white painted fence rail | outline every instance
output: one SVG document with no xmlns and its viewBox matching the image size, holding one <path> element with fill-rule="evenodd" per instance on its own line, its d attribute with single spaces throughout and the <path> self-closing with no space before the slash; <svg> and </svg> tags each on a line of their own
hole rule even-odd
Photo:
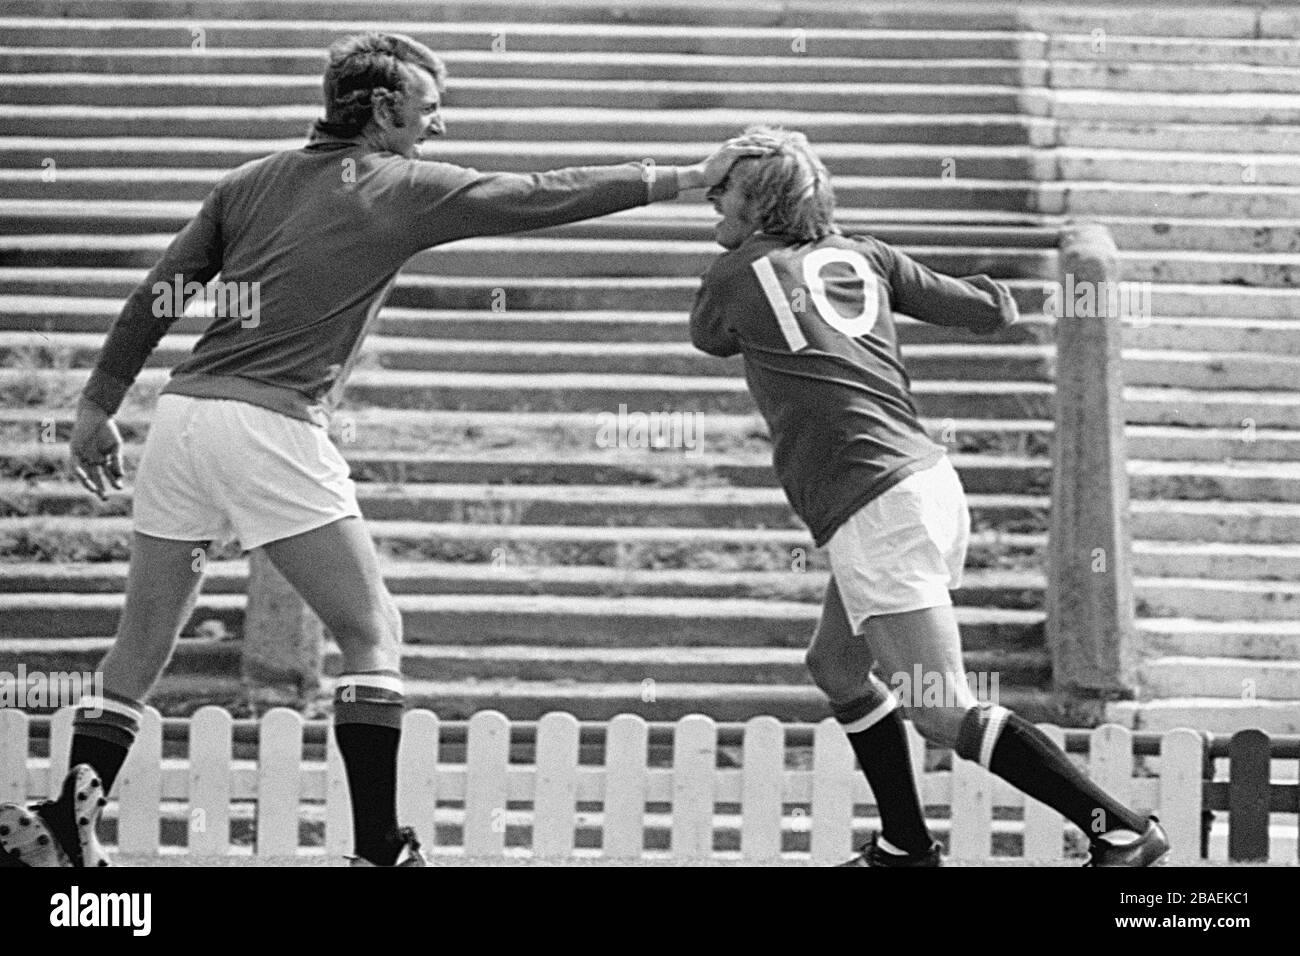
<svg viewBox="0 0 1300 956">
<path fill-rule="evenodd" d="M 464 763 L 439 762 L 439 718 L 415 709 L 405 715 L 399 774 L 400 815 L 434 852 L 487 858 L 519 853 L 559 859 L 591 855 L 623 860 L 664 855 L 645 850 L 647 829 L 668 830 L 668 856 L 686 861 L 737 857 L 758 863 L 783 859 L 831 863 L 845 859 L 854 845 L 855 807 L 875 804 L 840 726 L 828 719 L 815 730 L 811 769 L 788 769 L 783 725 L 772 717 L 757 717 L 745 724 L 740 767 L 717 767 L 717 725 L 705 715 L 686 716 L 674 726 L 671 768 L 648 765 L 648 724 L 638 716 L 621 715 L 608 722 L 603 766 L 579 763 L 579 721 L 568 713 L 549 713 L 537 724 L 534 765 L 510 764 L 510 723 L 499 712 L 481 712 L 469 719 Z M 303 763 L 303 720 L 291 710 L 274 710 L 261 719 L 257 760 L 232 760 L 232 717 L 222 708 L 204 707 L 191 718 L 189 760 L 162 758 L 162 722 L 156 709 L 146 709 L 139 737 L 114 791 L 119 801 L 117 852 L 124 854 L 185 852 L 202 858 L 252 852 L 267 858 L 326 852 L 341 857 L 350 850 L 351 824 L 344 772 L 330 733 L 326 763 Z M 994 833 L 1023 833 L 1023 858 L 1044 862 L 1066 858 L 1066 824 L 1056 812 L 1024 796 L 973 762 L 954 759 L 951 770 L 925 772 L 922 740 L 908 723 L 922 799 L 927 808 L 949 807 L 929 821 L 937 833 L 949 832 L 949 858 L 987 861 L 993 854 Z M 1171 863 L 1197 860 L 1201 841 L 1203 737 L 1191 729 L 1164 733 L 1159 758 L 1143 758 L 1160 776 L 1135 776 L 1131 733 L 1110 724 L 1090 732 L 1089 767 L 1094 778 L 1125 802 L 1158 813 L 1174 844 Z M 65 773 L 71 738 L 71 710 L 61 711 L 50 720 L 50 759 L 29 757 L 29 718 L 19 711 L 0 711 L 0 800 L 38 799 L 51 793 Z M 255 816 L 255 847 L 232 845 L 230 824 L 237 811 Z M 185 821 L 189 845 L 163 848 L 159 835 L 164 819 Z M 324 847 L 300 847 L 300 823 L 323 815 Z M 599 848 L 577 848 L 579 830 L 600 831 Z M 738 851 L 715 852 L 715 834 L 729 830 Z M 507 846 L 507 830 L 517 834 L 531 825 L 531 846 Z M 1023 808 L 1022 820 L 994 819 L 994 808 Z M 798 833 L 807 850 L 782 853 L 783 841 Z M 455 833 L 459 824 L 460 844 L 439 846 L 438 834 Z M 1044 730 L 1060 742 L 1064 731 L 1046 724 Z"/>
</svg>

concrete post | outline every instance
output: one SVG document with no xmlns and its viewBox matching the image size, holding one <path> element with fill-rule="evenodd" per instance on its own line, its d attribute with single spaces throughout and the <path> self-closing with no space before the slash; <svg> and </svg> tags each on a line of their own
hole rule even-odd
<svg viewBox="0 0 1300 956">
<path fill-rule="evenodd" d="M 1061 287 L 1049 296 L 1048 311 L 1056 316 L 1057 376 L 1047 604 L 1047 635 L 1057 691 L 1079 700 L 1132 698 L 1136 687 L 1136 656 L 1121 357 L 1121 322 L 1117 250 L 1108 229 L 1095 223 L 1066 226 L 1060 240 Z"/>
<path fill-rule="evenodd" d="M 253 711 L 258 714 L 277 705 L 305 709 L 320 691 L 324 626 L 285 578 L 276 570 L 262 548 L 249 552 L 249 579 L 242 649 L 242 680 L 245 693 Z"/>
</svg>

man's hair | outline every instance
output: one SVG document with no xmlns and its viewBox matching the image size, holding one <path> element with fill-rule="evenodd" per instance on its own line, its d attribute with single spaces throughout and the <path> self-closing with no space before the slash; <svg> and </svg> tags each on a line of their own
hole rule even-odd
<svg viewBox="0 0 1300 956">
<path fill-rule="evenodd" d="M 325 118 L 317 124 L 324 133 L 347 137 L 358 135 L 371 120 L 376 102 L 381 100 L 392 104 L 408 92 L 408 80 L 403 66 L 424 69 L 431 74 L 439 92 L 444 88 L 447 70 L 442 61 L 425 45 L 403 34 L 368 32 L 339 39 L 330 46 L 324 80 Z"/>
<path fill-rule="evenodd" d="M 840 231 L 833 223 L 834 193 L 828 171 L 809 145 L 804 134 L 766 125 L 749 126 L 733 143 L 763 147 L 770 152 L 755 158 L 742 158 L 734 164 L 728 178 L 734 177 L 749 208 L 765 233 L 796 241 L 815 241 Z"/>
</svg>

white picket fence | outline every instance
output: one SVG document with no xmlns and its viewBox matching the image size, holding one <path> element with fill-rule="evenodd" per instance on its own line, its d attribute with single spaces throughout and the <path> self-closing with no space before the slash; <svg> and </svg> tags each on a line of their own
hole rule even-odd
<svg viewBox="0 0 1300 956">
<path fill-rule="evenodd" d="M 729 857 L 714 850 L 715 826 L 735 826 L 739 833 L 739 858 L 757 863 L 810 858 L 782 853 L 783 830 L 806 831 L 813 863 L 839 862 L 851 851 L 855 806 L 875 803 L 840 726 L 830 718 L 814 729 L 812 770 L 787 769 L 783 724 L 771 717 L 756 717 L 744 725 L 741 767 L 717 767 L 717 724 L 706 716 L 687 716 L 674 725 L 671 768 L 648 766 L 648 723 L 638 716 L 622 715 L 607 722 L 604 766 L 579 765 L 579 720 L 567 713 L 549 713 L 537 723 L 534 765 L 510 764 L 510 723 L 499 712 L 479 712 L 468 721 L 464 763 L 439 763 L 440 720 L 431 711 L 406 712 L 399 765 L 400 819 L 418 829 L 427 846 L 434 842 L 435 823 L 458 822 L 464 827 L 459 847 L 433 846 L 433 852 L 488 859 L 524 851 L 506 847 L 506 824 L 532 823 L 532 855 L 552 860 L 594 855 L 627 860 L 656 856 L 644 850 L 648 803 L 670 804 L 670 857 L 691 862 Z M 274 710 L 261 719 L 257 760 L 232 761 L 232 718 L 223 708 L 205 707 L 190 719 L 190 760 L 162 759 L 162 722 L 156 710 L 146 709 L 139 737 L 114 791 L 120 801 L 117 853 L 151 855 L 161 853 L 160 828 L 165 803 L 188 805 L 188 853 L 204 858 L 251 851 L 230 845 L 231 803 L 256 802 L 256 855 L 283 857 L 323 852 L 299 846 L 299 820 L 307 808 L 324 806 L 325 853 L 342 857 L 351 847 L 350 809 L 344 770 L 330 733 L 327 762 L 302 764 L 304 720 L 291 710 Z M 923 804 L 951 807 L 951 819 L 932 821 L 939 830 L 950 827 L 950 859 L 988 860 L 995 828 L 1023 832 L 1024 858 L 1043 862 L 1065 858 L 1065 823 L 1058 814 L 1015 790 L 971 761 L 954 760 L 951 770 L 925 772 L 922 739 L 908 723 Z M 1163 734 L 1159 758 L 1144 758 L 1144 767 L 1158 767 L 1159 776 L 1135 776 L 1131 732 L 1108 724 L 1090 732 L 1089 770 L 1094 780 L 1129 804 L 1158 814 L 1172 841 L 1171 862 L 1192 862 L 1200 855 L 1202 736 L 1186 728 Z M 50 722 L 50 759 L 28 757 L 29 719 L 19 711 L 0 711 L 0 802 L 48 796 L 65 774 L 72 733 L 71 710 L 60 711 Z M 594 825 L 601 830 L 600 850 L 575 850 L 575 832 Z M 994 807 L 1023 807 L 1023 821 L 994 820 Z M 718 816 L 717 804 L 740 805 L 739 819 Z M 1042 725 L 1059 744 L 1065 735 L 1059 727 Z M 598 812 L 580 811 L 579 803 L 599 804 Z M 507 807 L 517 802 L 531 804 L 531 812 Z"/>
</svg>

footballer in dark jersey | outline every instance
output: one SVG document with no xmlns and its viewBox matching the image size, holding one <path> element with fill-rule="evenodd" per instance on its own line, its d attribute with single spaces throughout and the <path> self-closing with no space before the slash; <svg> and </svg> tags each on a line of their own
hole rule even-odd
<svg viewBox="0 0 1300 956">
<path fill-rule="evenodd" d="M 828 172 L 800 133 L 753 126 L 737 141 L 767 148 L 765 156 L 740 160 L 707 197 L 721 217 L 715 238 L 726 250 L 704 276 L 690 319 L 692 342 L 710 355 L 742 355 L 747 383 L 772 435 L 776 473 L 793 508 L 827 554 L 832 576 L 806 662 L 853 746 L 880 809 L 883 830 L 846 866 L 935 866 L 941 858 L 921 810 L 899 706 L 903 704 L 923 737 L 980 764 L 1072 821 L 1092 840 L 1091 866 L 1145 866 L 1165 855 L 1169 843 L 1158 823 L 1127 808 L 1096 786 L 1036 727 L 993 701 L 978 701 L 965 677 L 958 626 L 949 592 L 959 584 L 971 525 L 963 488 L 943 448 L 930 440 L 922 426 L 897 344 L 896 315 L 992 334 L 1018 319 L 1008 288 L 983 275 L 960 279 L 938 274 L 871 236 L 845 236 L 833 225 L 834 193 Z M 890 681 L 912 694 L 892 693 L 872 669 L 891 675 L 939 675 L 942 694 L 921 696 L 916 681 Z"/>
</svg>

